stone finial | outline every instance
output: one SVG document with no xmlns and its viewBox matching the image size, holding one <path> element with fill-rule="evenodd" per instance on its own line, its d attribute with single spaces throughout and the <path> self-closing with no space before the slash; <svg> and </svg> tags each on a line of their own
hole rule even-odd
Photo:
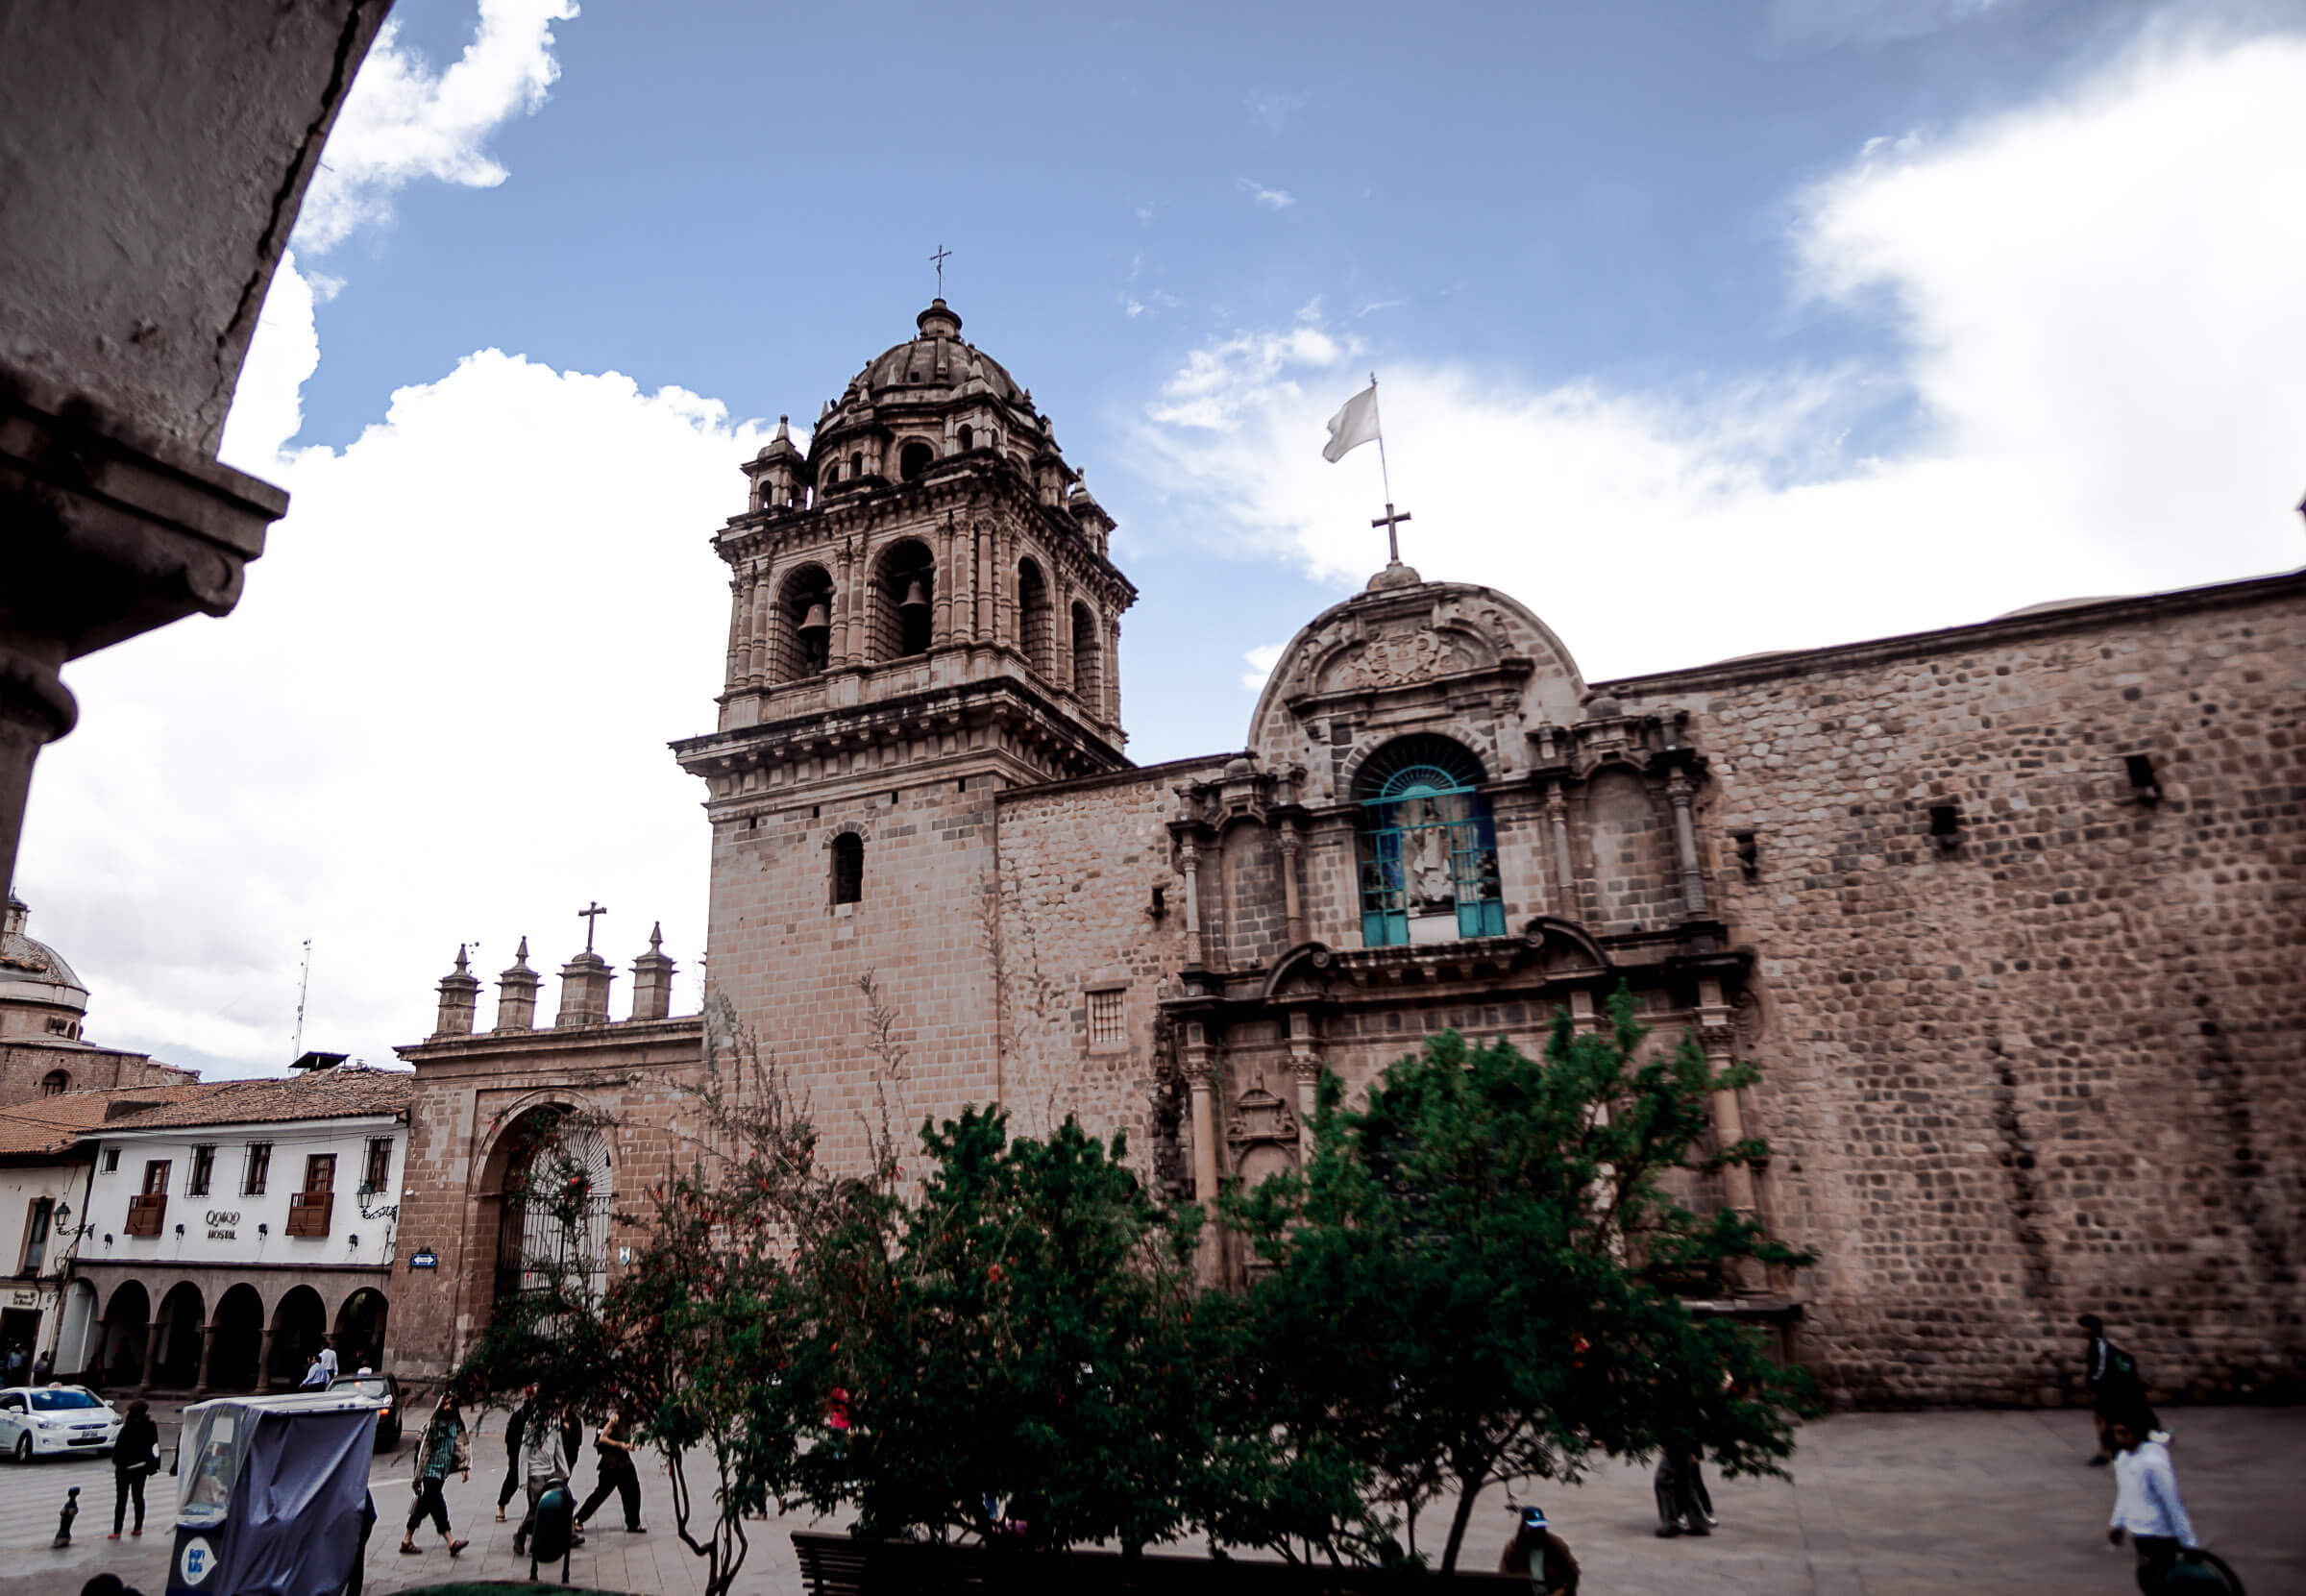
<svg viewBox="0 0 2306 1596">
<path fill-rule="evenodd" d="M 1366 591 L 1380 591 L 1421 584 L 1422 578 L 1416 570 L 1395 559 L 1372 577 L 1366 584 Z"/>
<path fill-rule="evenodd" d="M 527 964 L 528 945 L 525 935 L 520 942 L 514 965 L 500 975 L 500 999 L 495 1030 L 502 1032 L 533 1029 L 536 999 L 541 978 Z"/>
<path fill-rule="evenodd" d="M 560 1006 L 554 1028 L 570 1028 L 607 1023 L 610 986 L 615 972 L 603 958 L 589 949 L 574 956 L 559 971 L 562 984 Z"/>
<path fill-rule="evenodd" d="M 652 1020 L 668 1019 L 670 1012 L 675 961 L 662 953 L 661 921 L 651 931 L 648 952 L 636 959 L 633 967 L 634 982 L 631 1019 L 635 1020 Z"/>
<path fill-rule="evenodd" d="M 469 1036 L 473 1031 L 480 982 L 470 973 L 467 945 L 460 944 L 453 971 L 438 983 L 439 1002 L 435 1037 Z"/>
</svg>

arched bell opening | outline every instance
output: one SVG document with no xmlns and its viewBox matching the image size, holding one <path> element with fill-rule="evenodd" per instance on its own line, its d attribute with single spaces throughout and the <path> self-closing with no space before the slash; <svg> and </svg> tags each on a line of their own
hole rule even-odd
<svg viewBox="0 0 2306 1596">
<path fill-rule="evenodd" d="M 1094 614 L 1085 603 L 1076 602 L 1072 607 L 1070 622 L 1070 642 L 1072 683 L 1075 699 L 1093 713 L 1103 714 L 1103 670 L 1098 623 Z"/>
<path fill-rule="evenodd" d="M 803 679 L 822 674 L 828 664 L 834 587 L 829 574 L 820 565 L 805 565 L 787 577 L 779 592 L 778 608 L 783 624 L 777 630 L 777 653 L 774 663 L 774 680 L 781 682 Z"/>
<path fill-rule="evenodd" d="M 874 658 L 885 661 L 927 652 L 934 635 L 935 558 L 930 549 L 920 540 L 907 538 L 892 546 L 877 562 L 874 588 Z"/>
<path fill-rule="evenodd" d="M 1020 560 L 1017 572 L 1018 644 L 1030 667 L 1046 680 L 1054 677 L 1053 638 L 1053 620 L 1049 586 L 1040 565 L 1029 556 Z"/>
</svg>

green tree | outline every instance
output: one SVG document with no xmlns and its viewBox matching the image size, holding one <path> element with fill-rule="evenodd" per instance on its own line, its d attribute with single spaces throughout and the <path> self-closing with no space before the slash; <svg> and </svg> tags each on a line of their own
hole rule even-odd
<svg viewBox="0 0 2306 1596">
<path fill-rule="evenodd" d="M 1045 1140 L 1009 1139 L 1005 1114 L 971 1110 L 921 1134 L 936 1169 L 895 1225 L 853 1224 L 813 1263 L 827 1353 L 851 1428 L 812 1454 L 814 1498 L 822 1509 L 853 1503 L 861 1535 L 994 1536 L 1000 1518 L 1020 1521 L 1023 1544 L 1051 1548 L 1108 1539 L 1132 1552 L 1181 1531 L 1207 1443 L 1207 1397 L 1194 1363 L 1192 1262 L 1200 1213 L 1164 1210 L 1126 1166 L 1122 1139 L 1104 1143 L 1068 1119 Z"/>
<path fill-rule="evenodd" d="M 1620 988 L 1600 1034 L 1578 1036 L 1562 1016 L 1540 1060 L 1444 1034 L 1386 1070 L 1360 1110 L 1345 1109 L 1338 1081 L 1323 1081 L 1306 1170 L 1230 1196 L 1226 1211 L 1266 1266 L 1247 1293 L 1248 1357 L 1261 1370 L 1292 1369 L 1268 1387 L 1278 1455 L 1349 1460 L 1363 1489 L 1407 1510 L 1412 1551 L 1417 1510 L 1447 1492 L 1457 1493 L 1440 1566 L 1454 1571 L 1476 1495 L 1490 1483 L 1577 1478 L 1595 1454 L 1639 1458 L 1668 1446 L 1709 1450 L 1727 1473 L 1774 1472 L 1792 1447 L 1792 1420 L 1814 1404 L 1803 1377 L 1778 1369 L 1742 1327 L 1691 1313 L 1680 1291 L 1717 1287 L 1739 1268 L 1808 1262 L 1732 1212 L 1702 1217 L 1674 1195 L 1700 1177 L 1767 1154 L 1759 1142 L 1706 1151 L 1708 1096 L 1752 1081 L 1749 1066 L 1713 1074 L 1693 1039 L 1646 1058 L 1630 994 Z M 1338 1517 L 1331 1538 L 1347 1547 L 1368 1541 L 1368 1525 Z M 1246 1541 L 1276 1526 L 1252 1513 L 1226 1532 Z"/>
</svg>

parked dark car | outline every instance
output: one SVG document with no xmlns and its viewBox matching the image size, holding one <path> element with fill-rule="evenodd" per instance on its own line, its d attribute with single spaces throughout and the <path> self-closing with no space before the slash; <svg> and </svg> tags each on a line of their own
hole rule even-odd
<svg viewBox="0 0 2306 1596">
<path fill-rule="evenodd" d="M 331 1382 L 328 1390 L 332 1393 L 359 1395 L 381 1399 L 386 1405 L 379 1415 L 375 1446 L 378 1451 L 391 1451 L 401 1440 L 403 1393 L 397 1378 L 389 1373 L 371 1373 L 340 1374 Z"/>
</svg>

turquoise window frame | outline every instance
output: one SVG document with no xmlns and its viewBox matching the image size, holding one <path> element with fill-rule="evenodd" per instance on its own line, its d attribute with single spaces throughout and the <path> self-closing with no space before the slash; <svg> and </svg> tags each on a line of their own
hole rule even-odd
<svg viewBox="0 0 2306 1596">
<path fill-rule="evenodd" d="M 1459 938 L 1503 936 L 1506 927 L 1494 827 L 1487 802 L 1465 773 L 1420 760 L 1390 772 L 1374 796 L 1362 800 L 1358 856 L 1363 945 L 1372 947 L 1408 945 L 1412 912 L 1438 904 L 1443 887 L 1455 911 Z"/>
</svg>

